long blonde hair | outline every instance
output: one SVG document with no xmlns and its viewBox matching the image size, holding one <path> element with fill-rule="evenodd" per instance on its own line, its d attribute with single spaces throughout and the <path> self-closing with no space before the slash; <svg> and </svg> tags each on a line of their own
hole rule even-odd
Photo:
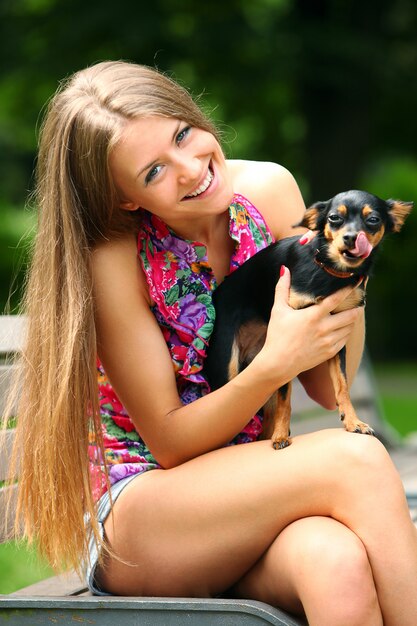
<svg viewBox="0 0 417 626">
<path fill-rule="evenodd" d="M 78 570 L 87 553 L 88 537 L 84 522 L 85 512 L 91 516 L 94 538 L 100 542 L 95 516 L 95 505 L 89 474 L 88 447 L 89 429 L 95 433 L 95 443 L 103 452 L 96 377 L 96 341 L 90 255 L 97 242 L 141 227 L 138 215 L 119 209 L 119 200 L 109 171 L 109 155 L 129 120 L 142 116 L 158 115 L 178 118 L 217 135 L 215 127 L 183 88 L 166 76 L 150 68 L 120 61 L 100 63 L 77 73 L 62 83 L 48 106 L 41 130 L 37 171 L 36 203 L 38 208 L 38 224 L 23 309 L 28 317 L 27 338 L 20 369 L 21 398 L 19 403 L 13 464 L 18 466 L 19 481 L 17 523 L 23 524 L 24 534 L 30 541 L 36 538 L 41 551 L 55 568 L 71 566 Z"/>
</svg>

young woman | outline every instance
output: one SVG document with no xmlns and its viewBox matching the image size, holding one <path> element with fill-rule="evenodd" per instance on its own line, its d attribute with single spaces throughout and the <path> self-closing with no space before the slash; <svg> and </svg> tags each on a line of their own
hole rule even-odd
<svg viewBox="0 0 417 626">
<path fill-rule="evenodd" d="M 380 441 L 335 429 L 294 438 L 289 448 L 276 452 L 268 441 L 261 441 L 262 419 L 257 413 L 274 389 L 298 375 L 309 394 L 327 409 L 336 405 L 325 361 L 347 343 L 349 379 L 353 378 L 362 354 L 364 331 L 363 309 L 330 314 L 349 293 L 348 288 L 305 310 L 294 310 L 287 304 L 291 275 L 283 268 L 263 349 L 248 367 L 224 387 L 210 394 L 203 372 L 204 356 L 215 318 L 210 294 L 226 275 L 272 241 L 292 234 L 305 208 L 293 176 L 277 164 L 225 160 L 215 128 L 181 87 L 153 69 L 121 62 L 104 62 L 80 72 L 65 82 L 49 105 L 41 136 L 38 166 L 39 223 L 26 299 L 29 324 L 17 437 L 22 469 L 19 503 L 27 537 L 35 537 L 53 565 L 88 563 L 87 581 L 94 592 L 126 595 L 209 596 L 223 593 L 262 600 L 296 613 L 305 613 L 311 625 L 414 626 L 417 613 L 417 536 L 409 516 L 401 481 Z"/>
</svg>

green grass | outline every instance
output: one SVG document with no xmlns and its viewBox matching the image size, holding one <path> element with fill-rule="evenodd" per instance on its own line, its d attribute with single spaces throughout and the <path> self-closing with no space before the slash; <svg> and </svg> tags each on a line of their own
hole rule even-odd
<svg viewBox="0 0 417 626">
<path fill-rule="evenodd" d="M 25 543 L 21 542 L 10 541 L 4 544 L 0 545 L 0 593 L 6 594 L 53 575 L 53 571 L 39 557 L 35 548 L 29 548 Z"/>
<path fill-rule="evenodd" d="M 403 397 L 399 395 L 391 395 L 383 394 L 382 398 L 382 402 L 385 416 L 388 422 L 403 436 L 405 436 L 412 432 L 417 431 L 417 397 L 411 396 L 407 397 Z"/>
<path fill-rule="evenodd" d="M 389 364 L 382 363 L 375 366 L 375 373 L 377 388 L 381 396 L 382 405 L 385 417 L 390 424 L 403 436 L 417 431 L 417 363 L 407 363 Z"/>
</svg>

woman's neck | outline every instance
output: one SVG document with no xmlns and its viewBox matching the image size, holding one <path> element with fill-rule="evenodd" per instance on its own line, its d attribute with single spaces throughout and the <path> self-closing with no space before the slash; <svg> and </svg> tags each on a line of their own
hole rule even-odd
<svg viewBox="0 0 417 626">
<path fill-rule="evenodd" d="M 167 222 L 167 226 L 179 236 L 184 239 L 201 243 L 208 247 L 215 245 L 220 245 L 225 243 L 229 237 L 229 214 L 227 210 L 218 215 L 211 216 L 205 219 L 199 220 L 189 220 L 187 223 L 183 222 Z"/>
</svg>

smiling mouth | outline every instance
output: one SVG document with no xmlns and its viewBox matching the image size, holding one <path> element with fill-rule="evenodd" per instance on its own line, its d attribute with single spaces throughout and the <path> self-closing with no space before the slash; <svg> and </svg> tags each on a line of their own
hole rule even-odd
<svg viewBox="0 0 417 626">
<path fill-rule="evenodd" d="M 214 178 L 214 174 L 212 170 L 211 165 L 209 165 L 205 178 L 198 188 L 190 194 L 186 195 L 183 199 L 190 199 L 195 198 L 199 196 L 205 192 L 210 186 Z"/>
</svg>

